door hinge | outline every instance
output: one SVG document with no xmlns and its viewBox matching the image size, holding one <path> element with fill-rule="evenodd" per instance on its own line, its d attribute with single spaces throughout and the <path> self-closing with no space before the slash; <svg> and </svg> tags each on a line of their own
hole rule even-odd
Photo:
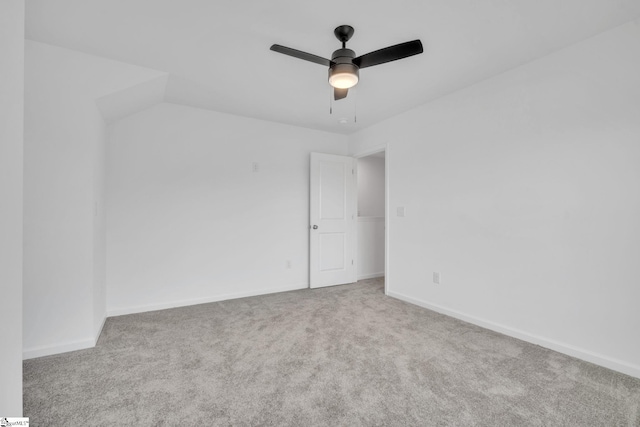
<svg viewBox="0 0 640 427">
<path fill-rule="evenodd" d="M 354 260 L 352 260 L 352 265 L 354 265 Z"/>
<path fill-rule="evenodd" d="M 356 174 L 355 173 L 353 167 L 352 170 L 352 175 Z"/>
</svg>

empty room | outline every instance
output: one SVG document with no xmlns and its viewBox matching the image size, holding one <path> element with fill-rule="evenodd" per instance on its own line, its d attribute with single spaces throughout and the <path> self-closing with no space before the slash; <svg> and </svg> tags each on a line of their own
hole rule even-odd
<svg viewBox="0 0 640 427">
<path fill-rule="evenodd" d="M 0 1 L 0 285 L 3 318 L 0 334 L 0 424 L 38 426 L 177 425 L 402 426 L 640 426 L 640 0 L 334 1 L 4 0 Z"/>
</svg>

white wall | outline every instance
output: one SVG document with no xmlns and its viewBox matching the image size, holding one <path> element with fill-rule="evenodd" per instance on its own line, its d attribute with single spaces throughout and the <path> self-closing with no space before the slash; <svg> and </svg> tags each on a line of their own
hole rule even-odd
<svg viewBox="0 0 640 427">
<path fill-rule="evenodd" d="M 367 217 L 385 217 L 385 159 L 381 157 L 371 156 L 357 158 L 358 178 L 358 216 Z"/>
<path fill-rule="evenodd" d="M 353 135 L 349 150 L 355 155 L 389 143 L 387 160 L 390 177 L 390 211 L 406 206 L 406 217 L 390 217 L 390 255 L 387 287 L 392 295 L 640 377 L 640 342 L 638 338 L 640 289 L 640 138 L 640 23 L 635 21 L 386 121 Z M 441 285 L 431 284 L 432 271 L 441 272 Z"/>
<path fill-rule="evenodd" d="M 27 40 L 25 56 L 24 246 L 24 356 L 28 358 L 93 346 L 106 316 L 104 226 L 104 138 L 105 124 L 95 104 L 95 99 L 161 75 L 161 73 Z"/>
<path fill-rule="evenodd" d="M 343 136 L 166 103 L 128 117 L 112 125 L 107 151 L 107 304 L 110 315 L 134 312 L 278 291 L 308 287 L 309 183 L 309 153 L 314 151 L 335 154 L 347 154 L 347 138 Z M 253 172 L 253 162 L 258 162 L 259 171 Z M 287 269 L 287 260 L 291 261 L 291 269 Z"/>
<path fill-rule="evenodd" d="M 21 417 L 23 413 L 22 398 L 22 246 L 23 163 L 24 47 L 24 0 L 3 0 L 0 4 L 0 253 L 0 301 L 2 301 L 2 324 L 0 328 L 0 342 L 2 346 L 0 353 L 0 416 Z"/>
<path fill-rule="evenodd" d="M 358 279 L 363 279 L 383 276 L 385 264 L 384 252 L 385 238 L 385 161 L 384 157 L 366 156 L 358 159 L 358 242 Z"/>
</svg>

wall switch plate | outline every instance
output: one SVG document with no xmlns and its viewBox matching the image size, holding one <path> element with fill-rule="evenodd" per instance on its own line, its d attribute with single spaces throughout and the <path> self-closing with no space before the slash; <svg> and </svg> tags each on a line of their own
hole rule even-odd
<svg viewBox="0 0 640 427">
<path fill-rule="evenodd" d="M 436 284 L 440 284 L 440 273 L 438 272 L 433 272 L 433 283 Z"/>
<path fill-rule="evenodd" d="M 292 264 L 291 260 L 287 260 L 286 263 L 286 269 L 290 269 L 292 268 Z"/>
<path fill-rule="evenodd" d="M 397 216 L 400 217 L 405 217 L 405 212 L 406 214 L 405 207 L 403 206 L 399 206 L 401 207 L 397 207 Z"/>
</svg>

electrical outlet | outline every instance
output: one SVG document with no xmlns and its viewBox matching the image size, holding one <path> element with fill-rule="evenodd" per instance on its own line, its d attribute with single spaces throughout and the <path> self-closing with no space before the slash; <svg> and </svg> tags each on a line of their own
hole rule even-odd
<svg viewBox="0 0 640 427">
<path fill-rule="evenodd" d="M 252 171 L 255 173 L 259 172 L 259 163 L 257 162 L 253 162 L 252 167 Z"/>
<path fill-rule="evenodd" d="M 433 283 L 436 284 L 440 284 L 440 273 L 438 272 L 433 272 Z"/>
</svg>

